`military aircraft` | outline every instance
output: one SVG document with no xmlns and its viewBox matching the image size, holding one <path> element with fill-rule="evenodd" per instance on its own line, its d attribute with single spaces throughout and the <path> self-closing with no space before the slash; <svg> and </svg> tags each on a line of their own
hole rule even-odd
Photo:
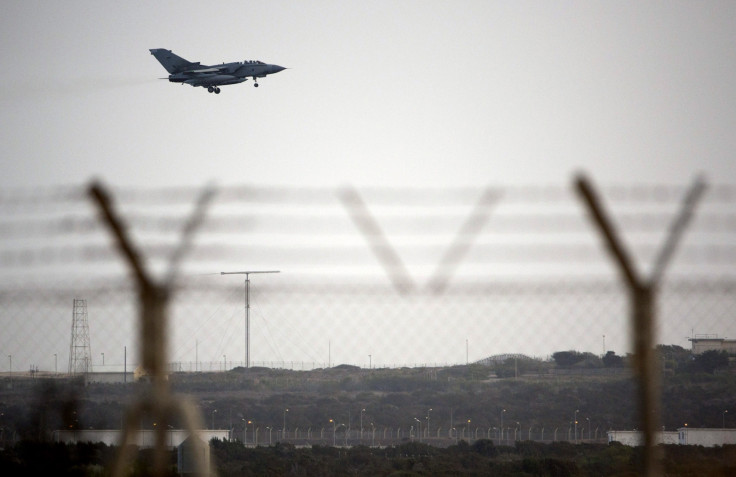
<svg viewBox="0 0 736 477">
<path fill-rule="evenodd" d="M 190 62 L 165 49 L 150 49 L 151 54 L 156 58 L 169 73 L 168 80 L 177 83 L 188 84 L 194 87 L 206 87 L 209 93 L 220 94 L 220 86 L 242 83 L 250 77 L 254 80 L 254 86 L 258 87 L 257 79 L 265 77 L 270 74 L 277 73 L 287 68 L 273 64 L 267 64 L 260 61 L 249 61 L 226 63 L 210 66 L 202 65 L 198 62 Z"/>
</svg>

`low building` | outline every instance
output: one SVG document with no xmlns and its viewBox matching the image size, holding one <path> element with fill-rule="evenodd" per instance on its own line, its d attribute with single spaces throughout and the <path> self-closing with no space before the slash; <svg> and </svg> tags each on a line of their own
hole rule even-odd
<svg viewBox="0 0 736 477">
<path fill-rule="evenodd" d="M 675 431 L 660 431 L 655 434 L 655 440 L 657 444 L 699 445 L 706 447 L 711 447 L 732 444 L 736 444 L 736 429 L 696 428 L 683 427 Z M 643 431 L 608 431 L 608 442 L 618 442 L 624 445 L 635 447 L 644 445 L 644 440 Z"/>
<path fill-rule="evenodd" d="M 103 443 L 107 445 L 120 445 L 122 437 L 122 430 L 105 430 L 82 429 L 78 430 L 56 430 L 53 434 L 53 441 L 72 444 L 83 442 Z M 190 433 L 188 430 L 178 429 L 171 429 L 166 431 L 166 442 L 168 447 L 173 448 L 177 447 L 189 437 Z M 149 448 L 154 446 L 155 438 L 155 430 L 142 430 L 137 432 L 133 440 L 133 444 L 141 448 Z M 197 430 L 200 440 L 207 442 L 214 438 L 222 440 L 229 440 L 229 430 Z"/>
<path fill-rule="evenodd" d="M 683 427 L 678 429 L 678 443 L 682 445 L 698 445 L 706 447 L 711 447 L 732 444 L 736 444 L 736 429 L 719 428 L 695 428 Z"/>
<path fill-rule="evenodd" d="M 725 351 L 730 355 L 736 355 L 736 340 L 733 339 L 719 338 L 715 335 L 695 335 L 695 338 L 688 338 L 692 346 L 692 355 L 698 355 L 708 351 Z"/>
<path fill-rule="evenodd" d="M 624 445 L 633 447 L 642 446 L 644 445 L 644 436 L 642 431 L 632 430 L 634 431 L 608 431 L 608 442 L 618 442 Z M 678 444 L 679 433 L 676 431 L 660 431 L 655 434 L 655 442 L 658 444 Z"/>
</svg>

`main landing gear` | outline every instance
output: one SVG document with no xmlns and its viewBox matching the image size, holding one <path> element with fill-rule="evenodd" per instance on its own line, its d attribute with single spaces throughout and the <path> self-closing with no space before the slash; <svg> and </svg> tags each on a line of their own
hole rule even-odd
<svg viewBox="0 0 736 477">
<path fill-rule="evenodd" d="M 208 92 L 211 93 L 219 94 L 220 92 L 220 88 L 216 86 L 209 86 L 208 88 Z"/>
</svg>

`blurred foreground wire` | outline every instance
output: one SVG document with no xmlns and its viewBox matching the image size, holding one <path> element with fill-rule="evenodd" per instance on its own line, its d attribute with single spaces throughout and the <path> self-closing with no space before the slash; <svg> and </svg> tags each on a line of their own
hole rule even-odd
<svg viewBox="0 0 736 477">
<path fill-rule="evenodd" d="M 109 195 L 150 279 L 167 285 L 170 292 L 168 345 L 158 344 L 166 356 L 164 365 L 186 370 L 227 369 L 244 364 L 243 282 L 223 279 L 221 270 L 280 269 L 279 276 L 262 277 L 251 287 L 253 362 L 297 367 L 341 364 L 392 366 L 464 363 L 513 352 L 546 358 L 556 351 L 573 349 L 601 355 L 610 350 L 641 353 L 630 339 L 631 292 L 621 280 L 585 207 L 571 187 L 499 187 L 446 189 L 316 188 L 235 186 L 216 189 L 184 256 L 179 244 L 201 189 L 112 189 Z M 42 191 L 7 191 L 0 195 L 0 320 L 3 326 L 0 348 L 10 359 L 1 366 L 8 374 L 34 369 L 57 374 L 67 359 L 73 298 L 87 299 L 95 371 L 121 370 L 125 352 L 138 357 L 142 351 L 136 307 L 145 310 L 133 273 L 122 260 L 95 208 L 79 186 Z M 736 305 L 734 265 L 736 254 L 736 186 L 714 185 L 704 191 L 669 255 L 654 298 L 658 315 L 649 343 L 687 345 L 687 338 L 701 332 L 733 337 L 736 330 L 731 311 Z M 661 267 L 663 247 L 690 188 L 683 186 L 603 186 L 598 193 L 630 258 L 643 276 Z M 169 267 L 172 260 L 181 264 L 174 280 Z"/>
</svg>

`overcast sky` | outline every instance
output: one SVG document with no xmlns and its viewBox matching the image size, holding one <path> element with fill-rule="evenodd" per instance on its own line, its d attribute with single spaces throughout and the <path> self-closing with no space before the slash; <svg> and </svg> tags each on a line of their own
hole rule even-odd
<svg viewBox="0 0 736 477">
<path fill-rule="evenodd" d="M 97 175 L 116 185 L 202 184 L 211 178 L 221 183 L 400 185 L 455 185 L 568 182 L 572 171 L 582 168 L 606 182 L 688 182 L 698 170 L 719 181 L 733 177 L 736 140 L 736 3 L 731 1 L 681 2 L 412 1 L 204 2 L 7 1 L 0 4 L 1 41 L 0 142 L 3 163 L 0 186 L 5 188 L 80 182 Z M 224 87 L 221 95 L 156 79 L 167 75 L 148 49 L 167 48 L 185 58 L 205 64 L 256 59 L 290 68 L 251 87 L 253 82 Z"/>
<path fill-rule="evenodd" d="M 81 184 L 96 176 L 112 185 L 133 187 L 199 185 L 204 183 L 334 187 L 342 185 L 436 187 L 532 184 L 569 185 L 574 172 L 583 169 L 599 184 L 671 183 L 686 185 L 701 171 L 712 182 L 734 182 L 736 142 L 736 2 L 546 1 L 262 1 L 254 2 L 0 1 L 0 107 L 1 189 L 40 189 L 45 185 Z M 384 306 L 382 328 L 397 333 L 396 322 L 407 308 L 417 316 L 390 341 L 385 333 L 373 332 L 374 343 L 348 341 L 332 330 L 340 322 L 352 337 L 359 326 L 337 313 L 331 315 L 308 299 L 301 305 L 268 308 L 255 330 L 255 340 L 272 319 L 286 325 L 273 328 L 276 353 L 257 352 L 256 359 L 326 359 L 326 339 L 332 339 L 332 358 L 354 363 L 373 355 L 373 362 L 464 361 L 465 339 L 471 338 L 471 360 L 499 352 L 548 352 L 569 347 L 600 353 L 605 333 L 609 349 L 625 351 L 627 337 L 621 311 L 615 323 L 582 314 L 592 323 L 576 323 L 580 316 L 539 324 L 557 328 L 558 341 L 539 351 L 540 336 L 530 341 L 531 323 L 478 330 L 476 323 L 489 320 L 485 310 L 469 312 L 469 323 L 458 326 L 453 310 L 417 303 Z M 220 95 L 158 79 L 167 73 L 148 51 L 164 47 L 187 59 L 207 64 L 255 59 L 289 68 L 258 82 L 223 87 Z M 239 330 L 243 305 L 237 288 L 223 309 L 207 310 L 213 323 L 229 312 L 232 323 L 212 333 L 208 359 L 242 355 L 239 338 Z M 417 283 L 424 283 L 466 217 L 464 210 L 445 228 L 424 263 L 412 263 L 415 242 L 397 247 Z M 676 317 L 665 341 L 684 344 L 691 332 L 727 333 L 720 308 L 701 313 L 717 321 L 694 323 L 692 316 Z M 299 259 L 289 262 L 281 249 L 268 256 L 247 249 L 243 267 L 279 268 L 286 273 L 260 282 L 298 280 Z M 334 214 L 364 259 L 383 281 L 387 278 L 338 200 Z M 67 344 L 69 301 L 58 308 L 59 332 L 43 352 L 49 370 L 51 357 Z M 327 248 L 334 245 L 312 228 L 299 235 L 301 222 L 287 224 L 297 246 L 314 243 Z M 25 370 L 35 357 L 19 358 L 26 341 L 19 331 L 4 354 L 13 354 Z M 373 307 L 346 308 L 363 323 L 377 319 Z M 174 359 L 192 359 L 195 344 L 186 335 L 186 346 L 174 350 Z M 304 311 L 308 309 L 325 324 L 312 323 L 312 335 L 304 335 Z M 7 247 L 21 249 L 28 245 L 17 233 Z M 421 320 L 430 315 L 441 325 L 428 329 Z M 493 316 L 509 321 L 502 302 Z M 614 274 L 601 251 L 600 267 Z M 586 231 L 585 239 L 599 246 L 598 237 Z M 389 242 L 398 243 L 389 222 Z M 418 341 L 413 334 L 419 328 L 426 332 Z M 400 230 L 408 220 L 393 220 Z M 280 336 L 292 329 L 297 338 Z M 527 320 L 546 318 L 533 312 Z M 345 263 L 357 265 L 352 254 Z"/>
</svg>

